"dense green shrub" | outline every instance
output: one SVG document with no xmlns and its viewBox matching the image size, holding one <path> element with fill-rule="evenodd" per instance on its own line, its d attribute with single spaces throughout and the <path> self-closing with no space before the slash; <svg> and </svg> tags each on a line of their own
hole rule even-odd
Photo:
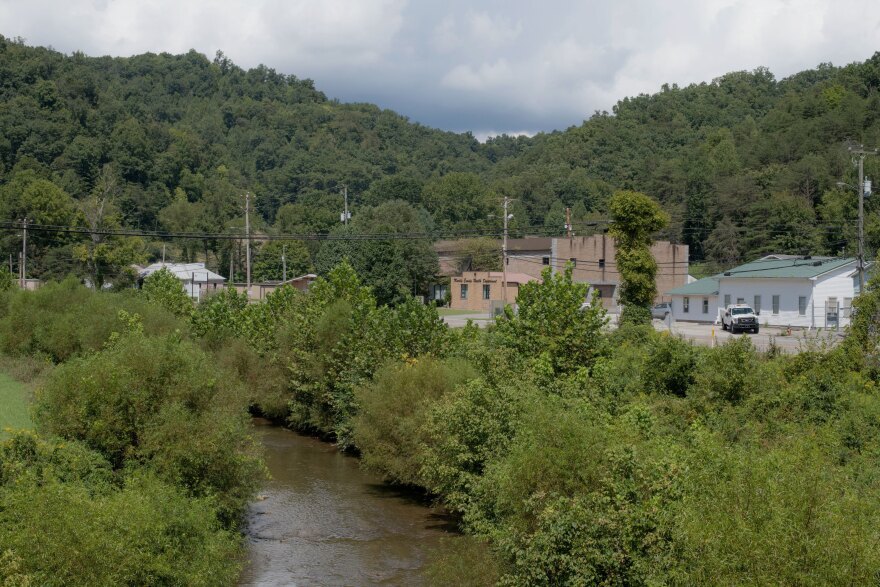
<svg viewBox="0 0 880 587">
<path fill-rule="evenodd" d="M 664 515 L 678 496 L 677 474 L 680 449 L 654 434 L 653 428 L 634 418 L 622 416 L 612 421 L 597 416 L 589 405 L 552 400 L 534 405 L 524 416 L 508 452 L 490 462 L 482 479 L 477 482 L 471 507 L 464 517 L 475 530 L 492 538 L 504 554 L 507 562 L 501 585 L 619 584 L 647 584 L 661 579 L 673 552 Z"/>
<path fill-rule="evenodd" d="M 655 337 L 653 343 L 647 348 L 647 356 L 644 362 L 644 370 L 643 374 L 646 391 L 653 393 L 659 393 L 670 394 L 683 397 L 694 380 L 694 374 L 697 358 L 697 353 L 692 344 L 687 342 L 680 338 L 662 334 Z"/>
<path fill-rule="evenodd" d="M 423 465 L 420 474 L 430 490 L 442 497 L 445 504 L 455 512 L 464 513 L 470 506 L 473 488 L 483 474 L 487 462 L 495 456 L 505 454 L 517 428 L 520 415 L 528 403 L 536 400 L 538 392 L 527 383 L 511 381 L 496 385 L 477 379 L 459 387 L 441 397 L 432 407 L 422 433 L 424 440 Z"/>
<path fill-rule="evenodd" d="M 0 445 L 0 554 L 0 579 L 4 585 L 219 585 L 233 582 L 239 570 L 238 551 L 240 541 L 236 533 L 221 529 L 213 499 L 187 497 L 182 490 L 143 472 L 114 473 L 106 458 L 75 441 L 44 441 L 31 434 L 22 433 Z"/>
<path fill-rule="evenodd" d="M 189 318 L 194 310 L 193 301 L 184 290 L 183 283 L 167 268 L 163 268 L 151 274 L 144 279 L 142 290 L 143 296 L 151 303 L 163 308 L 173 314 L 182 318 Z"/>
<path fill-rule="evenodd" d="M 65 438 L 81 440 L 102 454 L 117 468 L 132 464 L 145 463 L 154 468 L 163 478 L 186 487 L 195 496 L 217 496 L 221 503 L 224 521 L 234 523 L 261 476 L 261 468 L 243 418 L 247 401 L 235 381 L 214 369 L 209 357 L 196 347 L 173 336 L 149 337 L 134 333 L 118 338 L 104 351 L 69 361 L 54 370 L 37 396 L 36 417 L 41 428 Z"/>
<path fill-rule="evenodd" d="M 689 466 L 685 494 L 672 525 L 674 538 L 680 544 L 679 583 L 702 584 L 866 585 L 875 583 L 880 565 L 880 497 L 876 462 L 861 460 L 847 467 L 839 467 L 821 438 L 808 434 L 793 438 L 773 449 L 746 445 L 732 446 L 701 433 Z"/>
<path fill-rule="evenodd" d="M 402 364 L 392 363 L 379 370 L 370 383 L 354 390 L 359 412 L 353 421 L 353 440 L 362 452 L 364 464 L 380 472 L 388 478 L 399 483 L 427 485 L 421 474 L 424 461 L 424 446 L 427 441 L 425 426 L 431 406 L 460 385 L 475 377 L 476 373 L 465 361 L 458 359 L 439 360 L 426 356 Z"/>
<path fill-rule="evenodd" d="M 573 268 L 569 263 L 564 272 L 554 272 L 548 268 L 542 274 L 543 281 L 524 284 L 520 289 L 517 300 L 518 310 L 515 314 L 510 306 L 505 309 L 505 314 L 497 319 L 496 326 L 499 338 L 507 345 L 515 349 L 524 356 L 535 357 L 545 366 L 543 370 L 558 374 L 572 372 L 581 368 L 589 369 L 596 358 L 602 354 L 604 340 L 601 334 L 607 322 L 606 313 L 596 297 L 586 306 L 588 283 L 574 283 L 572 276 Z"/>
<path fill-rule="evenodd" d="M 72 279 L 59 283 L 49 283 L 35 291 L 17 291 L 0 299 L 5 305 L 0 310 L 0 351 L 14 355 L 43 354 L 57 362 L 64 361 L 83 352 L 98 350 L 110 339 L 112 333 L 125 331 L 128 323 L 120 309 L 131 315 L 137 315 L 146 335 L 162 334 L 186 329 L 185 325 L 167 311 L 146 302 L 132 292 L 116 293 L 96 292 L 82 286 Z"/>
</svg>

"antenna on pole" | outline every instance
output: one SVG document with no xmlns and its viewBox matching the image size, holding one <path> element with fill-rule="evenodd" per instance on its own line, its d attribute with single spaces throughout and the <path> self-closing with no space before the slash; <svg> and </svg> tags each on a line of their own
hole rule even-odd
<svg viewBox="0 0 880 587">
<path fill-rule="evenodd" d="M 347 185 L 343 184 L 344 208 L 344 212 L 340 215 L 340 219 L 344 225 L 348 225 L 348 220 L 352 217 L 348 210 L 348 206 Z"/>
<path fill-rule="evenodd" d="M 251 278 L 251 266 L 250 243 L 249 207 L 250 196 L 249 192 L 246 192 L 245 215 L 246 224 L 245 228 L 246 230 L 246 277 L 247 297 L 250 298 Z"/>
</svg>

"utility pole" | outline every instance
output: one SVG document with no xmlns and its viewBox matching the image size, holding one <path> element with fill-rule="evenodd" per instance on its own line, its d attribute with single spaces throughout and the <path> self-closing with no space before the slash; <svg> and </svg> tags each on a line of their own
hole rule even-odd
<svg viewBox="0 0 880 587">
<path fill-rule="evenodd" d="M 164 266 L 164 264 L 166 260 L 166 245 L 163 241 L 162 256 L 162 262 Z"/>
<path fill-rule="evenodd" d="M 286 244 L 282 244 L 282 257 L 283 277 L 282 282 L 286 282 L 287 280 L 286 254 Z"/>
<path fill-rule="evenodd" d="M 245 207 L 246 231 L 246 277 L 247 297 L 250 298 L 251 276 L 251 267 L 250 244 L 249 206 L 250 194 L 246 191 L 246 203 Z"/>
<path fill-rule="evenodd" d="M 565 211 L 566 215 L 566 219 L 565 226 L 568 238 L 571 239 L 572 237 L 571 211 L 572 210 L 568 206 Z"/>
<path fill-rule="evenodd" d="M 23 220 L 23 241 L 22 250 L 21 273 L 20 287 L 25 290 L 26 284 L 26 275 L 27 253 L 27 229 L 28 219 L 25 217 Z"/>
<path fill-rule="evenodd" d="M 342 220 L 344 225 L 347 225 L 350 217 L 348 210 L 347 187 L 347 185 L 343 185 L 344 205 L 344 210 L 342 214 Z"/>
<path fill-rule="evenodd" d="M 864 204 L 865 188 L 864 171 L 863 166 L 865 157 L 869 155 L 877 155 L 878 149 L 867 150 L 861 145 L 857 148 L 851 147 L 850 152 L 854 155 L 858 156 L 858 181 L 857 188 L 859 196 L 858 209 L 858 266 L 860 294 L 864 292 L 865 280 L 865 266 L 864 227 Z"/>
<path fill-rule="evenodd" d="M 507 305 L 507 250 L 508 228 L 508 212 L 509 198 L 505 195 L 503 205 L 503 231 L 502 254 L 502 301 L 505 306 Z"/>
</svg>

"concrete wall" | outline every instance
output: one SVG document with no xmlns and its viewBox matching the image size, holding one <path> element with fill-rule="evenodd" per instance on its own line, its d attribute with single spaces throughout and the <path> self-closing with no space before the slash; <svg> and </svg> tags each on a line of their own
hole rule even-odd
<svg viewBox="0 0 880 587">
<path fill-rule="evenodd" d="M 451 308 L 455 309 L 490 312 L 492 301 L 502 300 L 502 277 L 487 276 L 486 272 L 466 272 L 461 276 L 451 277 Z M 518 296 L 519 284 L 507 282 L 507 304 L 513 304 Z M 489 299 L 484 298 L 484 285 L 489 287 Z M 464 300 L 461 294 L 464 286 L 467 290 L 467 296 Z"/>
</svg>

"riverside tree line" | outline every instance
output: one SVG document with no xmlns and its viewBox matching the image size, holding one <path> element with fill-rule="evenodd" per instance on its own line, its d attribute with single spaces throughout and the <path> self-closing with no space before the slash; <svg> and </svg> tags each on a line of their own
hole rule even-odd
<svg viewBox="0 0 880 587">
<path fill-rule="evenodd" d="M 448 329 L 433 309 L 410 298 L 392 306 L 382 304 L 345 261 L 303 293 L 285 286 L 257 305 L 230 288 L 194 307 L 174 277 L 163 270 L 148 278 L 142 292 L 96 293 L 69 279 L 29 293 L 7 288 L 0 296 L 0 351 L 15 358 L 19 376 L 40 376 L 34 411 L 38 433 L 19 433 L 0 446 L 0 578 L 10 584 L 232 584 L 242 561 L 239 528 L 243 509 L 264 475 L 246 420 L 248 409 L 333 441 L 392 482 L 422 488 L 457 516 L 465 537 L 452 541 L 430 566 L 429 579 L 439 585 L 871 584 L 880 572 L 880 395 L 880 281 L 857 300 L 850 333 L 835 349 L 808 345 L 797 356 L 757 352 L 745 336 L 710 350 L 653 330 L 636 310 L 613 332 L 597 299 L 582 308 L 588 286 L 572 282 L 570 270 L 545 273 L 543 282 L 522 286 L 517 314 L 509 310 L 489 328 Z M 618 216 L 651 201 L 635 193 L 618 196 Z M 630 236 L 638 259 L 639 231 L 621 221 L 613 230 Z"/>
</svg>

